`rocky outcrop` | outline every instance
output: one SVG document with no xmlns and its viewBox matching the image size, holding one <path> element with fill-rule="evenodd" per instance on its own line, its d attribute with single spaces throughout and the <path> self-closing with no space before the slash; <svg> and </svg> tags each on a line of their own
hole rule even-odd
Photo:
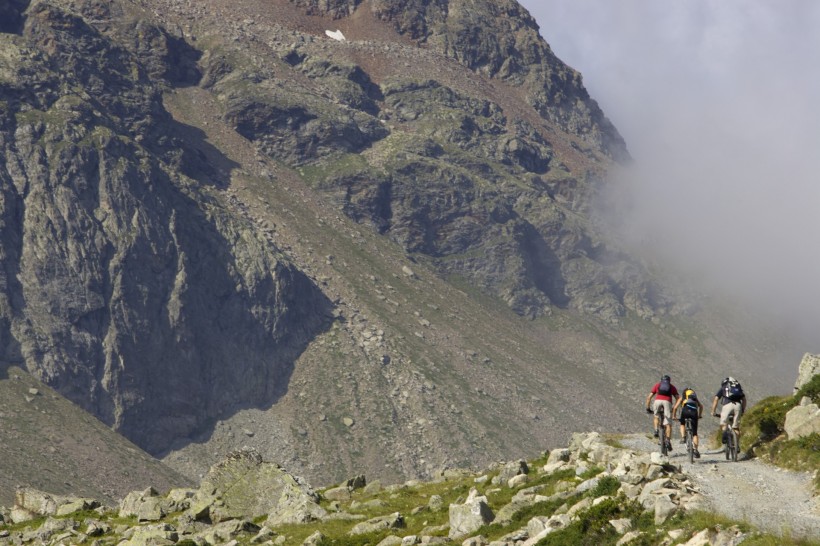
<svg viewBox="0 0 820 546">
<path fill-rule="evenodd" d="M 385 234 L 411 254 L 425 258 L 446 278 L 460 278 L 504 301 L 519 314 L 532 317 L 548 314 L 552 308 L 573 308 L 615 323 L 630 310 L 644 318 L 686 311 L 640 265 L 609 244 L 587 215 L 608 163 L 627 156 L 623 141 L 583 88 L 579 75 L 556 58 L 539 34 L 533 18 L 515 2 L 419 2 L 297 1 L 308 13 L 347 17 L 359 10 L 370 10 L 373 16 L 426 47 L 418 50 L 399 44 L 346 42 L 333 49 L 308 33 L 296 33 L 293 40 L 275 43 L 281 61 L 289 70 L 281 70 L 228 48 L 203 55 L 203 85 L 214 92 L 223 106 L 225 121 L 269 156 L 297 168 L 314 185 L 331 196 L 348 216 Z M 529 115 L 519 113 L 522 104 L 490 99 L 464 76 L 431 79 L 424 66 L 437 65 L 452 58 L 476 74 L 524 90 Z M 366 69 L 347 59 L 386 56 L 403 58 L 409 70 L 398 69 L 375 80 Z M 250 40 L 256 37 L 243 27 L 241 35 Z M 584 143 L 567 146 L 566 138 Z"/>
<path fill-rule="evenodd" d="M 531 105 L 546 119 L 602 149 L 612 157 L 625 158 L 627 154 L 623 140 L 583 87 L 580 75 L 558 59 L 540 36 L 536 22 L 528 12 L 515 0 L 468 2 L 464 0 L 447 0 L 443 2 L 432 2 L 428 0 L 382 0 L 371 2 L 359 0 L 343 0 L 327 2 L 312 0 L 293 0 L 313 14 L 329 14 L 335 18 L 349 17 L 358 9 L 369 9 L 379 18 L 394 26 L 399 32 L 480 74 L 500 79 L 525 89 Z"/>
<path fill-rule="evenodd" d="M 493 521 L 494 515 L 487 503 L 487 497 L 480 494 L 474 487 L 463 504 L 451 504 L 449 508 L 449 518 L 450 526 L 449 537 L 453 539 L 465 536 L 475 532 L 483 526 Z"/>
<path fill-rule="evenodd" d="M 19 487 L 16 492 L 14 505 L 11 512 L 11 519 L 16 522 L 21 522 L 44 516 L 64 516 L 78 511 L 91 510 L 100 507 L 101 503 L 93 499 L 70 496 L 53 495 L 30 487 Z"/>
<path fill-rule="evenodd" d="M 784 427 L 787 437 L 792 440 L 801 438 L 815 434 L 820 434 L 820 408 L 817 403 L 812 403 L 808 397 L 803 397 L 799 405 L 793 408 L 786 413 Z"/>
<path fill-rule="evenodd" d="M 816 375 L 820 374 L 820 355 L 805 353 L 799 365 L 798 374 L 794 388 L 795 392 L 805 385 Z"/>
<path fill-rule="evenodd" d="M 327 513 L 318 505 L 319 497 L 304 481 L 287 473 L 276 464 L 263 462 L 261 457 L 254 449 L 243 449 L 230 454 L 224 461 L 213 466 L 203 479 L 199 489 L 190 501 L 189 513 L 194 519 L 218 522 L 245 517 L 256 518 L 267 515 L 269 525 L 289 523 L 303 523 L 323 518 Z"/>
<path fill-rule="evenodd" d="M 329 303 L 314 284 L 245 221 L 226 211 L 207 193 L 210 186 L 226 184 L 230 162 L 195 139 L 178 137 L 180 130 L 163 107 L 160 91 L 167 85 L 196 81 L 195 52 L 154 25 L 131 21 L 110 3 L 86 2 L 79 13 L 56 2 L 35 2 L 21 15 L 20 38 L 0 34 L 4 53 L 0 61 L 0 194 L 0 359 L 21 362 L 35 375 L 154 454 L 167 449 L 173 439 L 196 434 L 239 405 L 269 405 L 283 391 L 297 356 L 329 322 Z M 109 20 L 102 30 L 88 22 Z"/>
</svg>

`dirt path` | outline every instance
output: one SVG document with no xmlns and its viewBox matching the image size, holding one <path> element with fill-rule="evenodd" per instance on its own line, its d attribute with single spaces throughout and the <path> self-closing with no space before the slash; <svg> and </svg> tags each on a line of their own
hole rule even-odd
<svg viewBox="0 0 820 546">
<path fill-rule="evenodd" d="M 820 535 L 820 498 L 813 498 L 811 492 L 811 477 L 810 473 L 787 471 L 757 460 L 746 460 L 733 463 L 726 460 L 723 452 L 701 450 L 702 457 L 693 464 L 688 463 L 684 446 L 674 443 L 669 462 L 682 468 L 692 479 L 696 487 L 709 501 L 712 509 L 729 518 L 748 522 L 761 529 L 775 534 L 817 539 Z M 625 437 L 622 441 L 624 445 L 632 449 L 649 452 L 657 449 L 657 445 L 648 435 L 634 434 Z M 676 434 L 673 442 L 679 441 Z"/>
</svg>

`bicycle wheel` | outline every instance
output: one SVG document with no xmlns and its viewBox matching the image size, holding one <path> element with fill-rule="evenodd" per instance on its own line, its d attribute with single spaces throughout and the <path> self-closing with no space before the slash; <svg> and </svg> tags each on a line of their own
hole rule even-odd
<svg viewBox="0 0 820 546">
<path fill-rule="evenodd" d="M 732 440 L 732 436 L 727 429 L 726 438 L 726 442 L 724 450 L 725 452 L 725 457 L 727 461 L 731 460 Z"/>
<path fill-rule="evenodd" d="M 686 446 L 688 454 L 690 464 L 694 464 L 694 447 L 692 430 L 691 425 L 691 421 L 687 418 L 685 431 L 686 439 Z"/>
<path fill-rule="evenodd" d="M 733 462 L 737 462 L 738 456 L 739 447 L 738 442 L 739 444 L 739 439 L 735 431 L 733 429 L 730 435 L 732 442 L 732 448 L 731 453 Z"/>
<path fill-rule="evenodd" d="M 667 441 L 666 434 L 665 425 L 663 421 L 663 413 L 661 413 L 661 418 L 659 428 L 659 440 L 660 444 L 661 454 L 665 456 L 668 454 L 667 445 Z"/>
</svg>

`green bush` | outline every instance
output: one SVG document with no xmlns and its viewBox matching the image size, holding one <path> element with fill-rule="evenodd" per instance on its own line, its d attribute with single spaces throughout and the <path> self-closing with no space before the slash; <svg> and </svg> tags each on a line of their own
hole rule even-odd
<svg viewBox="0 0 820 546">
<path fill-rule="evenodd" d="M 796 401 L 799 403 L 803 396 L 807 396 L 813 401 L 811 402 L 820 404 L 820 374 L 817 374 L 795 394 Z"/>
<path fill-rule="evenodd" d="M 604 496 L 615 495 L 619 489 L 621 484 L 617 477 L 609 475 L 601 478 L 596 487 L 592 490 L 591 495 L 594 498 Z"/>
<path fill-rule="evenodd" d="M 564 528 L 550 533 L 537 543 L 537 546 L 562 546 L 566 545 L 593 546 L 614 543 L 620 536 L 609 522 L 611 519 L 629 518 L 635 521 L 643 511 L 638 502 L 630 501 L 622 507 L 620 499 L 608 499 L 579 514 L 579 519 Z"/>
</svg>

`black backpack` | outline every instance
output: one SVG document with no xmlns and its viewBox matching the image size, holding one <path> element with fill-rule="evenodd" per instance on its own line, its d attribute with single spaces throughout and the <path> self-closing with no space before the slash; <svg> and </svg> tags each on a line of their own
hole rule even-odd
<svg viewBox="0 0 820 546">
<path fill-rule="evenodd" d="M 671 380 L 667 378 L 662 378 L 659 384 L 658 390 L 658 394 L 663 395 L 667 395 L 667 396 L 671 394 L 672 390 Z"/>
<path fill-rule="evenodd" d="M 742 388 L 739 382 L 735 381 L 730 381 L 726 380 L 723 385 L 723 394 L 725 398 L 733 402 L 738 402 L 744 397 L 744 393 Z"/>
</svg>

